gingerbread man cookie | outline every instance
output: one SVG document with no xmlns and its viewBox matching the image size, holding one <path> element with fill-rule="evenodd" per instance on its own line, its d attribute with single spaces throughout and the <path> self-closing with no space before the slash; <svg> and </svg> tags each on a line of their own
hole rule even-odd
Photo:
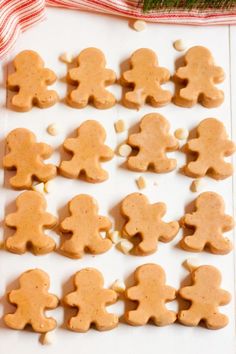
<svg viewBox="0 0 236 354">
<path fill-rule="evenodd" d="M 184 237 L 181 243 L 182 247 L 187 250 L 201 252 L 205 246 L 209 246 L 210 252 L 218 254 L 226 254 L 230 252 L 232 248 L 232 245 L 229 239 L 223 237 L 223 232 L 233 229 L 234 221 L 231 216 L 224 214 L 224 201 L 221 196 L 213 192 L 204 192 L 196 199 L 195 204 L 196 211 L 190 214 L 187 214 L 183 217 L 181 222 L 183 227 L 190 228 L 195 231 L 192 235 Z"/>
<path fill-rule="evenodd" d="M 212 329 L 219 329 L 225 327 L 228 323 L 228 317 L 218 312 L 218 306 L 227 304 L 230 302 L 231 298 L 230 294 L 226 291 L 220 288 L 221 280 L 221 275 L 216 267 L 205 265 L 197 268 L 191 273 L 192 281 L 192 285 L 180 289 L 179 293 L 182 298 L 191 302 L 189 309 L 180 311 L 177 319 L 183 324 L 189 326 L 197 326 L 201 320 L 205 322 L 207 328 Z"/>
<path fill-rule="evenodd" d="M 71 232 L 71 237 L 64 241 L 60 249 L 64 254 L 72 258 L 81 258 L 84 254 L 85 250 L 93 254 L 100 254 L 106 252 L 111 248 L 112 244 L 111 240 L 107 238 L 102 238 L 100 232 L 103 231 L 108 232 L 112 226 L 110 220 L 106 217 L 98 215 L 98 208 L 96 200 L 88 195 L 82 194 L 73 198 L 69 203 L 70 217 L 65 218 L 60 225 L 63 232 Z"/>
<path fill-rule="evenodd" d="M 130 300 L 138 302 L 138 305 L 136 309 L 125 313 L 126 322 L 134 326 L 141 325 L 145 325 L 151 320 L 158 326 L 163 326 L 171 324 L 176 321 L 176 313 L 167 309 L 165 305 L 166 302 L 173 301 L 176 297 L 176 292 L 174 288 L 166 285 L 165 272 L 159 265 L 153 264 L 147 264 L 140 266 L 135 270 L 134 277 L 137 285 L 131 287 L 126 290 L 126 297 Z"/>
<path fill-rule="evenodd" d="M 101 168 L 100 162 L 104 161 L 108 161 L 112 159 L 114 155 L 113 151 L 109 147 L 104 144 L 106 137 L 106 133 L 103 127 L 97 121 L 91 120 L 86 120 L 77 130 L 77 137 L 75 138 L 66 139 L 63 145 L 65 149 L 73 154 L 71 161 L 62 161 L 60 167 L 61 174 L 66 177 L 71 178 L 78 178 L 82 172 L 85 174 L 85 179 L 89 182 L 96 183 L 105 181 L 108 177 L 108 173 Z"/>
<path fill-rule="evenodd" d="M 10 170 L 15 170 L 16 172 L 15 176 L 10 179 L 10 185 L 16 189 L 28 189 L 32 187 L 33 179 L 43 182 L 46 182 L 56 176 L 57 171 L 55 166 L 51 164 L 46 165 L 43 161 L 51 156 L 52 152 L 52 147 L 44 143 L 37 143 L 35 135 L 30 131 L 24 128 L 17 128 L 9 133 L 6 139 L 6 144 L 9 151 L 3 160 L 3 167 Z"/>
<path fill-rule="evenodd" d="M 146 171 L 150 168 L 157 173 L 162 173 L 169 172 L 176 168 L 176 160 L 167 158 L 166 152 L 174 151 L 178 149 L 178 143 L 174 136 L 169 134 L 169 122 L 164 117 L 157 113 L 151 113 L 153 114 L 148 114 L 143 117 L 140 124 L 140 133 L 130 135 L 128 139 L 128 144 L 134 148 L 138 148 L 138 152 L 136 156 L 132 156 L 128 158 L 127 165 L 129 169 L 142 172 Z"/>
<path fill-rule="evenodd" d="M 127 238 L 131 239 L 135 236 L 140 236 L 141 240 L 136 248 L 137 254 L 146 255 L 153 253 L 157 250 L 157 245 L 159 240 L 163 242 L 170 242 L 176 235 L 179 229 L 179 225 L 176 221 L 165 223 L 162 218 L 166 212 L 166 205 L 163 203 L 150 204 L 146 196 L 140 193 L 134 193 L 129 195 L 122 201 L 121 210 L 122 215 L 128 220 L 123 229 L 124 233 Z"/>
<path fill-rule="evenodd" d="M 91 100 L 95 107 L 100 109 L 104 109 L 112 107 L 116 103 L 116 99 L 110 92 L 105 89 L 106 86 L 113 84 L 116 80 L 116 76 L 114 71 L 105 68 L 106 64 L 105 58 L 103 53 L 99 49 L 95 48 L 87 48 L 81 52 L 77 59 L 78 64 L 77 68 L 70 69 L 68 75 L 68 79 L 74 83 L 78 84 L 78 87 L 74 90 L 71 91 L 67 99 L 68 103 L 73 107 L 78 108 L 82 108 L 86 106 Z"/>
<path fill-rule="evenodd" d="M 48 253 L 54 250 L 56 245 L 53 239 L 47 236 L 44 232 L 44 228 L 51 228 L 55 226 L 58 220 L 52 215 L 46 212 L 46 201 L 44 197 L 41 193 L 34 191 L 26 191 L 19 195 L 16 200 L 17 212 L 6 215 L 5 221 L 6 225 L 16 230 L 13 236 L 7 238 L 6 243 L 6 249 L 14 253 L 22 254 L 26 252 L 27 246 L 34 254 L 38 255 Z"/>
<path fill-rule="evenodd" d="M 55 104 L 59 98 L 56 92 L 52 90 L 47 90 L 47 86 L 53 84 L 57 78 L 54 72 L 44 67 L 44 63 L 40 56 L 36 52 L 29 50 L 25 50 L 17 55 L 14 60 L 14 66 L 16 71 L 8 76 L 7 85 L 9 89 L 19 92 L 13 96 L 11 103 L 15 110 L 22 112 L 28 111 L 35 105 L 41 108 L 46 108 Z"/>
<path fill-rule="evenodd" d="M 123 101 L 124 105 L 130 108 L 134 108 L 138 109 L 142 106 L 147 102 L 151 104 L 154 107 L 159 107 L 168 104 L 171 100 L 171 96 L 172 96 L 170 92 L 161 88 L 161 84 L 166 83 L 170 79 L 170 75 L 169 71 L 165 68 L 158 66 L 158 62 L 156 54 L 150 49 L 143 48 L 138 50 L 133 53 L 130 60 L 131 70 L 125 71 L 122 75 L 121 82 L 125 85 L 131 87 L 133 90 L 125 94 Z"/>
<path fill-rule="evenodd" d="M 67 305 L 78 309 L 77 315 L 69 319 L 68 328 L 74 331 L 81 332 L 87 332 L 93 323 L 99 331 L 111 330 L 118 325 L 118 316 L 107 312 L 106 310 L 106 306 L 115 303 L 117 299 L 117 293 L 113 290 L 103 288 L 104 283 L 102 275 L 99 271 L 93 268 L 85 268 L 75 274 L 74 279 L 74 285 L 76 289 L 75 291 L 66 295 L 63 301 Z"/>
<path fill-rule="evenodd" d="M 185 174 L 191 177 L 202 177 L 208 174 L 208 175 L 217 180 L 224 179 L 232 175 L 233 173 L 233 164 L 224 162 L 224 158 L 233 154 L 236 150 L 236 146 L 233 142 L 229 140 L 224 125 L 220 121 L 214 118 L 208 118 L 202 121 L 201 121 L 197 128 L 197 138 L 189 140 L 186 146 L 187 153 L 191 153 L 195 157 L 194 161 L 189 162 L 185 167 Z"/>
<path fill-rule="evenodd" d="M 27 324 L 31 325 L 33 330 L 36 332 L 43 333 L 48 332 L 56 328 L 57 323 L 55 319 L 46 317 L 43 311 L 50 309 L 54 309 L 58 306 L 59 300 L 55 295 L 48 293 L 50 283 L 48 275 L 43 271 L 39 269 L 35 269 L 24 272 L 19 279 L 20 287 L 16 290 L 10 291 L 8 298 L 10 303 L 16 305 L 17 309 L 14 313 L 5 315 L 4 320 L 7 326 L 11 328 L 20 330 L 24 329 Z"/>
<path fill-rule="evenodd" d="M 179 90 L 179 91 L 174 98 L 174 101 L 177 105 L 185 107 L 191 107 L 199 101 L 204 107 L 210 108 L 219 106 L 224 100 L 224 92 L 218 89 L 214 85 L 223 81 L 225 76 L 222 68 L 214 65 L 213 57 L 207 48 L 200 46 L 196 46 L 189 49 L 184 57 L 185 61 L 185 66 L 179 68 L 175 75 L 178 80 L 184 83 L 185 87 Z"/>
</svg>

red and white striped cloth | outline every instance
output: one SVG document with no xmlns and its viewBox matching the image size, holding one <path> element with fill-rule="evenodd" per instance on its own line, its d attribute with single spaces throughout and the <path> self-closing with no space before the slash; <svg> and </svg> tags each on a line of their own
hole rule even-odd
<svg viewBox="0 0 236 354">
<path fill-rule="evenodd" d="M 4 57 L 12 47 L 16 41 L 20 33 L 28 28 L 44 19 L 46 15 L 46 6 L 58 7 L 79 10 L 91 11 L 123 16 L 131 18 L 138 18 L 153 22 L 164 23 L 203 25 L 230 24 L 236 24 L 236 9 L 232 10 L 205 10 L 204 12 L 194 11 L 181 11 L 177 10 L 173 11 L 152 11 L 147 13 L 143 13 L 139 0 L 131 0 L 127 1 L 121 0 L 0 0 L 0 57 Z"/>
</svg>

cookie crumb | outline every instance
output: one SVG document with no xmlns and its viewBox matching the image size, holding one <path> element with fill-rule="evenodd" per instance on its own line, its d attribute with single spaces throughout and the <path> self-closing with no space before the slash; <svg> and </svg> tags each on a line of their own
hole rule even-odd
<svg viewBox="0 0 236 354">
<path fill-rule="evenodd" d="M 127 144 L 123 144 L 119 147 L 118 151 L 120 156 L 124 157 L 128 157 L 131 153 L 132 152 L 132 148 Z"/>
<path fill-rule="evenodd" d="M 112 285 L 111 287 L 114 291 L 118 293 L 122 293 L 126 290 L 126 286 L 124 282 L 121 280 L 117 279 Z"/>
<path fill-rule="evenodd" d="M 146 22 L 142 20 L 136 20 L 135 22 L 134 20 L 133 26 L 134 30 L 138 32 L 145 30 L 147 26 Z"/>
<path fill-rule="evenodd" d="M 147 184 L 146 179 L 144 177 L 140 176 L 136 181 L 136 183 L 137 185 L 140 190 L 146 188 Z"/>
<path fill-rule="evenodd" d="M 32 187 L 33 190 L 41 193 L 44 194 L 45 188 L 44 190 L 45 186 L 44 188 L 44 183 L 37 183 L 39 184 L 34 184 Z"/>
<path fill-rule="evenodd" d="M 55 331 L 52 331 L 48 332 L 44 334 L 43 333 L 40 337 L 40 342 L 44 345 L 48 345 L 53 344 L 53 343 L 55 340 Z"/>
<path fill-rule="evenodd" d="M 116 133 L 121 133 L 125 131 L 126 130 L 127 130 L 125 121 L 121 119 L 117 121 L 114 124 L 115 129 Z"/>
<path fill-rule="evenodd" d="M 73 56 L 70 54 L 66 52 L 62 54 L 61 54 L 59 58 L 60 60 L 61 61 L 68 64 L 71 63 L 72 63 L 73 59 Z"/>
<path fill-rule="evenodd" d="M 52 180 L 47 181 L 44 185 L 44 192 L 47 193 L 51 193 L 52 192 L 52 188 L 54 183 Z"/>
<path fill-rule="evenodd" d="M 116 244 L 120 242 L 121 240 L 121 236 L 119 231 L 115 230 L 116 231 L 109 232 L 107 235 L 107 237 L 111 240 L 113 244 Z"/>
<path fill-rule="evenodd" d="M 186 140 L 188 138 L 189 134 L 188 130 L 183 128 L 180 128 L 176 129 L 174 133 L 175 137 L 179 140 Z"/>
<path fill-rule="evenodd" d="M 129 253 L 133 247 L 133 244 L 129 241 L 125 239 L 121 241 L 120 241 L 117 246 L 118 246 L 119 249 L 125 254 L 129 254 Z"/>
<path fill-rule="evenodd" d="M 200 262 L 198 258 L 196 257 L 189 257 L 189 258 L 185 260 L 183 264 L 185 268 L 189 270 L 191 272 L 200 266 Z"/>
<path fill-rule="evenodd" d="M 184 40 L 180 39 L 176 40 L 173 44 L 174 48 L 178 51 L 183 51 L 187 49 L 187 44 Z"/>
<path fill-rule="evenodd" d="M 48 135 L 49 133 L 51 136 L 55 136 L 59 134 L 59 130 L 57 125 L 54 123 L 50 124 L 47 128 Z"/>
<path fill-rule="evenodd" d="M 200 189 L 202 184 L 202 180 L 200 179 L 196 179 L 191 183 L 190 188 L 190 190 L 193 192 L 198 192 Z"/>
</svg>

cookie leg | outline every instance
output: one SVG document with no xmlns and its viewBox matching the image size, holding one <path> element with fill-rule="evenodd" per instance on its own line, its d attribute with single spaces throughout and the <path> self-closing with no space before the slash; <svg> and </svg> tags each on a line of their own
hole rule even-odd
<svg viewBox="0 0 236 354">
<path fill-rule="evenodd" d="M 35 174 L 36 178 L 43 182 L 46 182 L 56 176 L 56 171 L 57 171 L 55 166 L 51 165 L 43 165 L 42 163 L 41 167 L 42 168 L 38 167 L 37 172 Z"/>
<path fill-rule="evenodd" d="M 27 244 L 26 240 L 22 239 L 22 237 L 18 237 L 16 232 L 16 234 L 15 235 L 7 238 L 5 245 L 7 250 L 14 253 L 21 254 L 25 253 L 26 251 Z"/>
<path fill-rule="evenodd" d="M 44 333 L 48 332 L 56 328 L 57 324 L 56 320 L 52 318 L 46 318 L 40 317 L 42 318 L 33 319 L 31 323 L 32 327 L 35 332 Z"/>
<path fill-rule="evenodd" d="M 202 318 L 201 317 L 199 314 L 199 312 L 196 308 L 196 312 L 193 308 L 188 309 L 190 310 L 184 310 L 179 312 L 178 318 L 179 322 L 187 326 L 197 326 Z"/>
<path fill-rule="evenodd" d="M 29 189 L 32 185 L 32 176 L 28 174 L 26 175 L 22 170 L 18 168 L 17 171 L 16 175 L 11 178 L 10 179 L 10 183 L 13 188 L 20 189 Z"/>
<path fill-rule="evenodd" d="M 157 249 L 157 243 L 158 241 L 156 236 L 154 237 L 150 237 L 150 236 L 146 238 L 138 244 L 137 249 L 138 253 L 140 253 L 144 255 L 146 255 L 154 253 Z"/>
<path fill-rule="evenodd" d="M 82 258 L 82 257 L 84 253 L 84 244 L 82 244 L 79 238 L 73 236 L 73 239 L 65 240 L 61 246 L 60 249 L 64 254 L 72 258 L 76 258 L 77 259 Z"/>
<path fill-rule="evenodd" d="M 13 314 L 8 314 L 4 316 L 4 321 L 7 326 L 13 329 L 23 330 L 27 323 L 18 310 Z"/>
<path fill-rule="evenodd" d="M 95 166 L 87 166 L 85 171 L 86 173 L 86 179 L 90 182 L 94 183 L 101 182 L 105 181 L 108 177 L 108 175 L 107 171 L 106 171 L 100 167 L 98 167 L 94 165 Z"/>
<path fill-rule="evenodd" d="M 71 318 L 68 323 L 68 327 L 72 330 L 78 332 L 87 332 L 89 329 L 91 325 L 90 316 L 87 314 L 81 312 L 76 316 Z"/>
<path fill-rule="evenodd" d="M 161 159 L 157 160 L 154 164 L 154 171 L 157 173 L 163 173 L 171 171 L 175 169 L 177 164 L 175 159 L 171 159 L 165 158 L 167 159 Z"/>
<path fill-rule="evenodd" d="M 204 177 L 207 173 L 209 168 L 210 167 L 205 164 L 205 161 L 198 159 L 197 161 L 193 161 L 188 164 L 185 168 L 185 173 L 191 177 Z"/>
<path fill-rule="evenodd" d="M 215 313 L 208 317 L 207 316 L 206 322 L 205 320 L 207 328 L 212 329 L 219 329 L 225 327 L 228 323 L 228 317 L 226 315 L 218 313 Z"/>
<path fill-rule="evenodd" d="M 143 89 L 141 88 L 130 92 L 126 92 L 124 102 L 127 107 L 135 108 L 138 109 L 145 104 L 146 99 L 146 95 L 143 94 Z"/>
<path fill-rule="evenodd" d="M 151 96 L 150 101 L 150 102 L 153 107 L 159 107 L 163 106 L 167 104 L 171 101 L 171 98 L 172 96 L 170 92 L 166 90 L 165 90 L 160 89 L 156 91 L 155 95 Z"/>
<path fill-rule="evenodd" d="M 67 99 L 68 103 L 73 107 L 78 108 L 83 108 L 87 106 L 89 101 L 89 94 L 83 90 L 80 89 L 80 88 L 76 88 L 78 89 L 72 90 Z"/>
<path fill-rule="evenodd" d="M 210 249 L 211 249 L 213 253 L 220 254 L 225 254 L 229 253 L 232 249 L 232 245 L 229 239 L 223 237 L 219 235 L 219 236 L 214 238 L 210 243 Z"/>
<path fill-rule="evenodd" d="M 224 99 L 224 92 L 211 85 L 211 86 L 207 88 L 201 98 L 201 101 L 202 105 L 208 108 L 210 108 L 217 107 L 223 103 Z"/>
<path fill-rule="evenodd" d="M 29 111 L 32 107 L 33 103 L 32 102 L 32 97 L 25 93 L 18 93 L 12 98 L 12 102 L 11 102 L 14 108 L 19 111 L 24 112 Z"/>
<path fill-rule="evenodd" d="M 116 327 L 118 323 L 118 318 L 116 315 L 107 313 L 100 313 L 95 322 L 95 324 L 96 328 L 100 331 L 110 330 Z"/>
<path fill-rule="evenodd" d="M 44 235 L 40 237 L 39 238 L 37 234 L 34 240 L 32 237 L 32 249 L 34 254 L 45 254 L 53 251 L 54 250 L 56 245 L 54 240 L 49 237 L 45 235 Z"/>
<path fill-rule="evenodd" d="M 45 88 L 45 91 L 33 99 L 38 107 L 43 108 L 47 108 L 53 106 L 58 100 L 58 96 L 56 92 L 52 90 L 46 90 Z"/>
<path fill-rule="evenodd" d="M 116 102 L 116 100 L 112 93 L 106 90 L 103 90 L 101 93 L 101 90 L 95 94 L 93 102 L 95 107 L 99 109 L 106 109 L 112 107 Z"/>
<path fill-rule="evenodd" d="M 176 320 L 176 313 L 174 311 L 170 311 L 166 310 L 168 311 L 163 311 L 162 313 L 157 315 L 158 316 L 153 317 L 153 322 L 158 326 L 162 326 L 169 325 L 175 322 Z"/>
<path fill-rule="evenodd" d="M 149 165 L 149 161 L 147 160 L 145 156 L 143 156 L 140 154 L 136 155 L 138 156 L 133 156 L 129 157 L 127 162 L 128 168 L 135 171 L 139 171 L 142 172 L 147 171 Z"/>
<path fill-rule="evenodd" d="M 104 239 L 100 237 L 102 236 L 98 236 L 92 240 L 88 246 L 89 251 L 93 254 L 99 254 L 103 253 L 107 251 L 111 248 L 112 244 L 112 242 L 108 239 Z"/>
<path fill-rule="evenodd" d="M 206 243 L 204 239 L 201 238 L 201 235 L 193 234 L 195 235 L 186 236 L 182 241 L 183 248 L 185 248 L 188 250 L 199 252 L 201 252 L 204 248 Z"/>
<path fill-rule="evenodd" d="M 143 311 L 139 309 L 138 310 L 130 311 L 126 314 L 126 319 L 127 323 L 132 324 L 130 325 L 135 325 L 139 326 L 147 324 L 148 320 L 149 322 L 149 317 L 146 312 Z"/>
</svg>

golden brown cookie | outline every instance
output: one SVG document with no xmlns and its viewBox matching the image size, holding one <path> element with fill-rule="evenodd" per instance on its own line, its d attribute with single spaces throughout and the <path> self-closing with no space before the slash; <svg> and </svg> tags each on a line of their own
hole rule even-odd
<svg viewBox="0 0 236 354">
<path fill-rule="evenodd" d="M 127 221 L 123 229 L 124 233 L 128 239 L 132 239 L 135 236 L 140 236 L 141 240 L 136 247 L 137 254 L 146 255 L 153 253 L 157 250 L 157 245 L 159 240 L 163 242 L 170 242 L 176 235 L 179 229 L 179 225 L 177 221 L 166 223 L 162 220 L 162 218 L 166 212 L 166 205 L 163 203 L 150 204 L 146 196 L 140 193 L 132 193 L 125 198 L 122 202 L 121 208 L 121 212 Z"/>
<path fill-rule="evenodd" d="M 87 48 L 81 52 L 77 59 L 78 67 L 69 70 L 68 75 L 68 79 L 79 86 L 76 89 L 72 90 L 67 98 L 69 105 L 76 108 L 82 108 L 88 105 L 89 102 L 92 102 L 96 108 L 103 109 L 110 108 L 116 103 L 116 99 L 110 92 L 105 89 L 106 86 L 113 84 L 116 80 L 116 75 L 114 71 L 105 68 L 106 64 L 104 55 L 98 48 Z"/>
<path fill-rule="evenodd" d="M 52 147 L 44 143 L 37 143 L 35 135 L 30 131 L 24 128 L 17 128 L 9 133 L 6 139 L 6 144 L 9 151 L 3 159 L 3 168 L 11 170 L 15 170 L 16 172 L 15 176 L 10 179 L 10 185 L 16 189 L 30 189 L 32 186 L 33 180 L 37 180 L 42 182 L 46 182 L 56 176 L 57 171 L 55 166 L 51 164 L 46 165 L 42 160 L 48 159 L 52 154 Z"/>
<path fill-rule="evenodd" d="M 207 245 L 211 252 L 217 254 L 226 254 L 230 252 L 232 248 L 232 244 L 229 239 L 223 237 L 223 232 L 232 230 L 234 225 L 234 221 L 232 217 L 224 213 L 225 206 L 223 198 L 219 195 L 213 192 L 206 192 L 199 195 L 195 202 L 195 211 L 190 214 L 186 214 L 182 219 L 181 223 L 184 228 L 190 228 L 194 230 L 194 234 L 184 237 L 181 243 L 182 247 L 187 250 L 201 252 Z"/>
<path fill-rule="evenodd" d="M 60 171 L 63 176 L 70 178 L 76 178 L 80 177 L 81 173 L 85 173 L 85 179 L 89 182 L 96 183 L 105 181 L 108 177 L 108 173 L 101 168 L 100 162 L 111 160 L 114 155 L 113 151 L 109 147 L 104 144 L 106 137 L 106 133 L 103 127 L 97 121 L 91 120 L 86 120 L 77 130 L 77 137 L 68 139 L 65 140 L 63 146 L 67 151 L 72 153 L 73 155 L 72 159 L 68 161 L 62 161 L 60 167 Z"/>
<path fill-rule="evenodd" d="M 82 194 L 73 198 L 69 203 L 70 216 L 63 220 L 60 226 L 63 232 L 71 234 L 69 238 L 64 241 L 60 249 L 66 256 L 73 258 L 82 258 L 85 251 L 94 254 L 100 254 L 106 252 L 111 248 L 112 244 L 111 240 L 107 238 L 102 238 L 100 232 L 104 231 L 108 232 L 112 225 L 110 220 L 106 217 L 98 215 L 98 206 L 96 200 L 88 195 Z"/>
<path fill-rule="evenodd" d="M 44 197 L 41 193 L 34 191 L 25 191 L 17 197 L 16 201 L 17 211 L 6 216 L 5 221 L 6 225 L 16 230 L 13 236 L 8 237 L 5 244 L 7 250 L 16 253 L 21 254 L 25 253 L 28 247 L 34 254 L 38 255 L 48 253 L 55 249 L 56 245 L 53 239 L 47 236 L 44 232 L 44 228 L 51 228 L 55 226 L 58 220 L 52 215 L 46 212 L 46 201 Z"/>
<path fill-rule="evenodd" d="M 169 71 L 165 68 L 159 67 L 157 58 L 156 53 L 149 49 L 143 48 L 135 51 L 132 55 L 130 61 L 131 70 L 126 71 L 122 74 L 121 83 L 124 85 L 132 88 L 132 91 L 126 93 L 123 100 L 124 105 L 130 108 L 134 108 L 138 109 L 142 106 L 147 102 L 151 104 L 154 107 L 158 107 L 163 106 L 167 104 L 171 101 L 171 96 L 172 96 L 170 92 L 161 88 L 161 84 L 166 83 L 170 79 L 170 75 Z"/>
<path fill-rule="evenodd" d="M 229 140 L 224 125 L 218 120 L 214 118 L 208 118 L 202 121 L 201 121 L 197 128 L 197 138 L 193 139 L 190 139 L 186 145 L 187 154 L 192 154 L 195 159 L 186 165 L 184 170 L 185 174 L 191 177 L 201 177 L 208 175 L 217 180 L 224 179 L 232 175 L 233 173 L 233 165 L 224 161 L 224 158 L 233 154 L 236 150 L 236 146 L 233 142 Z"/>
<path fill-rule="evenodd" d="M 57 78 L 54 72 L 44 67 L 44 63 L 40 56 L 36 52 L 29 50 L 25 50 L 17 55 L 14 60 L 14 67 L 16 71 L 8 76 L 7 83 L 8 88 L 18 92 L 12 99 L 12 105 L 15 110 L 22 112 L 29 111 L 33 105 L 43 108 L 47 108 L 55 104 L 59 98 L 56 92 L 52 90 L 47 90 L 47 86 L 53 84 Z"/>
<path fill-rule="evenodd" d="M 63 301 L 66 305 L 77 308 L 78 312 L 76 316 L 70 318 L 68 324 L 68 328 L 74 331 L 80 332 L 84 332 L 88 331 L 92 324 L 100 331 L 110 330 L 114 328 L 118 325 L 118 316 L 107 312 L 105 306 L 115 303 L 117 299 L 117 293 L 113 290 L 103 288 L 104 283 L 102 275 L 99 271 L 93 268 L 85 268 L 75 274 L 74 279 L 74 285 L 76 289 L 75 291 L 66 295 Z"/>
<path fill-rule="evenodd" d="M 165 272 L 159 265 L 153 264 L 147 264 L 140 266 L 135 270 L 134 277 L 137 285 L 131 287 L 126 290 L 126 297 L 130 300 L 138 302 L 137 309 L 130 311 L 126 311 L 125 316 L 126 322 L 134 326 L 147 324 L 151 319 L 156 326 L 163 326 L 171 324 L 176 321 L 176 313 L 167 309 L 165 305 L 166 302 L 173 301 L 176 297 L 176 292 L 174 288 L 166 285 Z"/>
<path fill-rule="evenodd" d="M 178 142 L 175 137 L 169 134 L 169 122 L 164 117 L 157 113 L 151 113 L 153 114 L 148 114 L 143 117 L 140 123 L 140 132 L 136 134 L 131 134 L 128 139 L 128 144 L 139 151 L 136 156 L 132 156 L 128 158 L 127 165 L 129 169 L 142 172 L 146 171 L 150 168 L 157 173 L 162 173 L 169 172 L 176 168 L 176 160 L 167 158 L 166 152 L 174 151 L 178 149 Z"/>
<path fill-rule="evenodd" d="M 183 324 L 189 326 L 197 326 L 202 321 L 204 321 L 207 328 L 210 329 L 219 329 L 225 327 L 228 323 L 228 319 L 226 315 L 221 314 L 218 310 L 218 306 L 227 304 L 230 302 L 231 298 L 230 294 L 226 291 L 220 288 L 221 280 L 221 275 L 217 268 L 206 265 L 196 268 L 191 274 L 192 282 L 191 286 L 184 287 L 179 290 L 180 296 L 191 303 L 189 309 L 180 311 L 178 315 L 178 320 Z"/>
<path fill-rule="evenodd" d="M 50 282 L 48 275 L 43 271 L 39 269 L 25 271 L 19 278 L 20 287 L 16 290 L 11 290 L 8 296 L 9 302 L 17 307 L 14 313 L 4 315 L 4 321 L 7 326 L 13 329 L 23 330 L 28 323 L 35 332 L 44 333 L 53 330 L 57 324 L 56 320 L 51 317 L 49 318 L 45 316 L 44 311 L 49 309 L 53 309 L 57 307 L 59 302 L 58 298 L 55 295 L 48 293 Z"/>
<path fill-rule="evenodd" d="M 177 105 L 185 107 L 191 107 L 199 101 L 204 107 L 210 108 L 219 106 L 224 101 L 224 93 L 215 87 L 215 84 L 222 82 L 224 80 L 225 76 L 223 69 L 214 65 L 214 61 L 211 52 L 207 48 L 200 46 L 194 46 L 187 51 L 184 58 L 185 62 L 185 66 L 179 68 L 174 76 L 184 84 L 184 88 L 180 89 L 174 98 L 174 101 Z"/>
</svg>

